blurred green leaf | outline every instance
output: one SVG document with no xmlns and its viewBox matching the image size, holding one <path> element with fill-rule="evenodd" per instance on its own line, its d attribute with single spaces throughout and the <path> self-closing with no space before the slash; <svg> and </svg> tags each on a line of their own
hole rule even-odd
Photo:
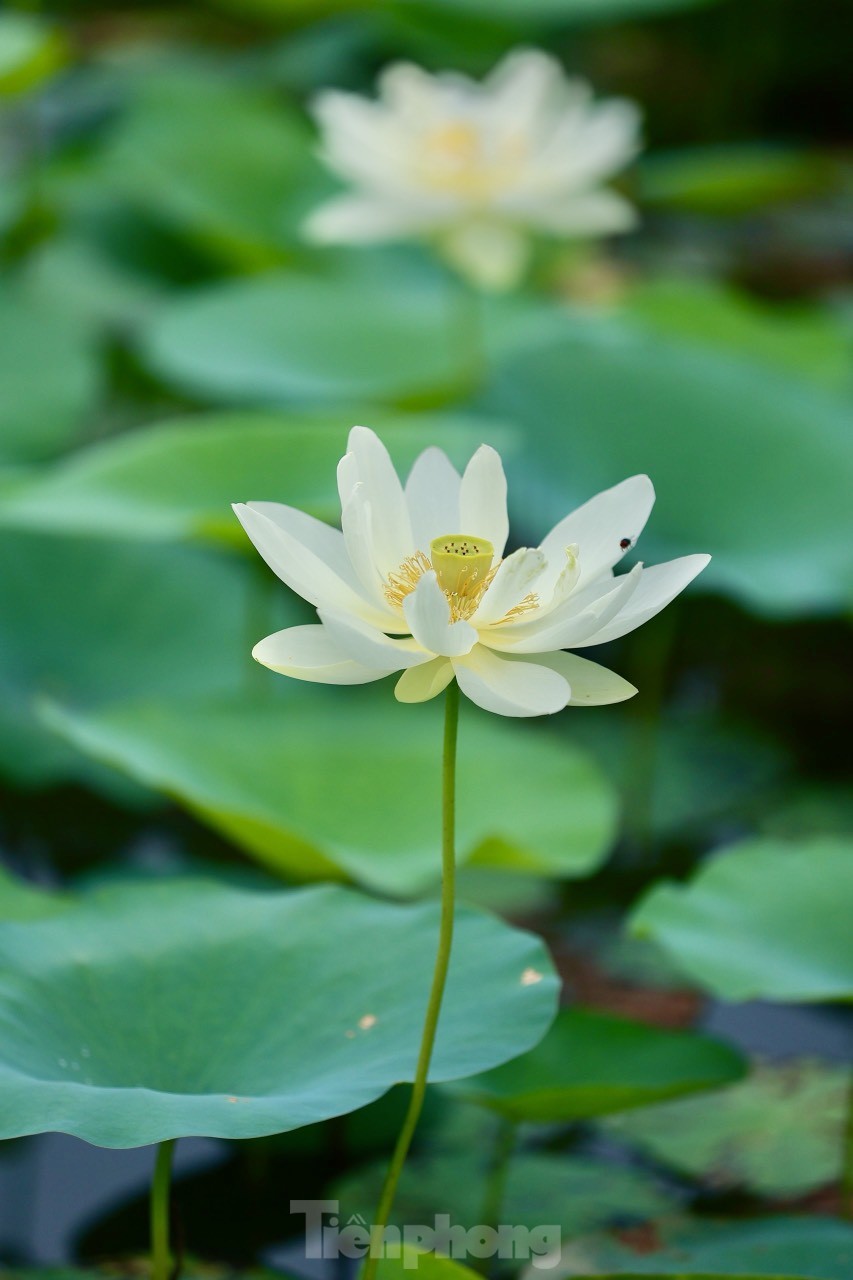
<svg viewBox="0 0 853 1280">
<path fill-rule="evenodd" d="M 59 236 L 43 244 L 30 258 L 25 268 L 24 279 L 28 296 L 37 305 L 50 307 L 68 317 L 77 326 L 91 327 L 95 332 L 104 329 L 124 334 L 153 315 L 166 296 L 163 284 L 131 270 L 82 237 Z"/>
<path fill-rule="evenodd" d="M 565 1244 L 559 1266 L 551 1273 L 556 1277 L 577 1279 L 591 1277 L 672 1277 L 682 1280 L 721 1280 L 725 1277 L 735 1277 L 739 1280 L 848 1280 L 853 1262 L 853 1227 L 835 1219 L 810 1216 L 786 1217 L 776 1216 L 762 1220 L 742 1222 L 675 1222 L 662 1228 L 657 1246 L 650 1249 L 646 1240 L 638 1249 L 607 1236 L 591 1237 Z"/>
<path fill-rule="evenodd" d="M 839 1179 L 843 1161 L 843 1138 L 850 1084 L 853 1074 L 849 1069 L 829 1067 L 812 1061 L 758 1068 L 750 1078 L 711 1098 L 681 1099 L 608 1120 L 608 1127 L 663 1163 L 717 1187 L 742 1186 L 765 1196 L 799 1196 Z"/>
<path fill-rule="evenodd" d="M 51 919 L 0 924 L 0 1134 L 5 1138 L 59 1129 L 107 1147 L 138 1146 L 186 1134 L 243 1138 L 287 1131 L 356 1109 L 413 1076 L 434 959 L 437 905 L 399 907 L 331 887 L 280 893 L 242 891 L 200 879 L 118 887 L 101 891 Z M 541 941 L 465 907 L 461 909 L 431 1073 L 437 1081 L 483 1069 L 532 1046 L 553 1017 L 558 981 Z M 519 978 L 532 965 L 543 979 L 527 986 Z"/>
<path fill-rule="evenodd" d="M 35 14 L 9 11 L 0 14 L 0 96 L 14 96 L 37 87 L 53 76 L 64 64 L 67 58 L 66 42 L 57 28 L 45 22 Z"/>
<path fill-rule="evenodd" d="M 139 1264 L 136 1258 L 126 1259 L 124 1265 L 120 1259 L 112 1258 L 103 1264 L 86 1268 L 66 1266 L 28 1267 L 15 1266 L 14 1271 L 6 1269 L 7 1280 L 126 1280 L 131 1280 L 138 1272 Z M 185 1257 L 182 1263 L 181 1274 L 182 1280 L 292 1280 L 290 1274 L 278 1270 L 274 1272 L 256 1267 L 238 1270 L 224 1264 L 213 1264 L 206 1260 L 202 1264 Z"/>
<path fill-rule="evenodd" d="M 438 707 L 413 708 L 395 703 L 390 681 L 378 692 L 289 687 L 286 701 L 261 705 L 220 702 L 131 705 L 88 716 L 54 706 L 49 721 L 72 744 L 154 788 L 167 792 L 277 871 L 303 878 L 343 874 L 381 891 L 405 895 L 434 885 L 439 875 L 440 788 L 439 769 L 441 726 Z M 460 861 L 556 877 L 588 875 L 601 864 L 614 836 L 616 816 L 613 792 L 585 755 L 547 735 L 466 710 L 461 731 L 457 828 Z"/>
<path fill-rule="evenodd" d="M 643 840 L 650 833 L 665 838 L 697 839 L 712 824 L 762 813 L 792 768 L 779 739 L 756 730 L 752 725 L 728 721 L 719 714 L 668 708 L 666 716 L 645 717 L 613 707 L 607 717 L 588 717 L 572 726 L 572 735 L 579 745 L 590 751 L 621 794 L 628 824 L 640 828 L 629 833 Z M 644 690 L 643 667 L 626 671 Z"/>
<path fill-rule="evenodd" d="M 403 1244 L 400 1259 L 390 1256 L 379 1259 L 376 1273 L 379 1280 L 410 1280 L 413 1272 L 423 1280 L 476 1280 L 478 1273 L 471 1268 L 436 1253 L 424 1253 L 417 1250 L 412 1246 Z"/>
<path fill-rule="evenodd" d="M 755 363 L 657 335 L 607 316 L 547 313 L 502 360 L 483 402 L 488 411 L 524 429 L 529 448 L 510 470 L 510 499 L 519 532 L 535 540 L 575 504 L 634 473 L 648 472 L 660 498 L 641 543 L 642 556 L 649 561 L 697 551 L 713 552 L 714 560 L 698 582 L 699 588 L 725 590 L 755 609 L 774 615 L 841 609 L 853 596 L 853 542 L 839 535 L 838 513 L 846 509 L 853 484 L 853 441 L 848 404 L 842 399 Z"/>
<path fill-rule="evenodd" d="M 694 1033 L 669 1031 L 587 1009 L 563 1009 L 546 1037 L 529 1053 L 504 1066 L 452 1086 L 453 1094 L 495 1111 L 517 1122 L 543 1123 L 570 1122 L 644 1106 L 654 1101 L 724 1085 L 743 1076 L 745 1066 L 739 1054 L 721 1042 Z"/>
<path fill-rule="evenodd" d="M 246 680 L 249 669 L 249 625 L 253 585 L 247 569 L 195 549 L 149 546 L 3 531 L 4 565 L 0 580 L 0 771 L 30 783 L 79 772 L 79 759 L 40 726 L 33 713 L 40 697 L 60 698 L 78 707 L 94 707 L 118 697 L 174 697 L 235 690 Z M 285 618 L 285 591 L 281 592 L 281 617 Z"/>
<path fill-rule="evenodd" d="M 402 7 L 450 9 L 474 13 L 491 18 L 500 17 L 573 23 L 604 23 L 651 17 L 682 9 L 708 5 L 718 0 L 397 0 Z"/>
<path fill-rule="evenodd" d="M 850 337 L 836 314 L 827 308 L 797 305 L 769 307 L 735 290 L 708 280 L 667 277 L 645 282 L 632 290 L 627 300 L 627 313 L 653 330 L 672 337 L 688 339 L 806 377 L 829 389 L 848 390 L 853 384 Z"/>
<path fill-rule="evenodd" d="M 698 147 L 676 152 L 654 154 L 642 159 L 639 167 L 640 199 L 643 204 L 670 206 L 691 212 L 737 216 L 775 204 L 816 196 L 839 184 L 841 169 L 836 161 L 813 150 L 793 149 L 756 143 L 744 145 Z"/>
<path fill-rule="evenodd" d="M 0 462 L 36 461 L 59 451 L 71 442 L 86 414 L 92 411 L 99 399 L 101 376 L 97 349 L 89 332 L 81 330 L 61 308 L 46 304 L 6 284 L 0 290 Z"/>
<path fill-rule="evenodd" d="M 115 191 L 202 242 L 206 248 L 250 269 L 278 263 L 297 233 L 299 220 L 311 205 L 312 191 L 318 189 L 319 168 L 313 158 L 309 128 L 287 103 L 266 92 L 200 67 L 182 67 L 178 72 L 161 69 L 144 80 L 138 97 L 117 127 L 101 160 L 100 175 Z"/>
<path fill-rule="evenodd" d="M 68 897 L 36 886 L 15 876 L 0 865 L 0 921 L 25 921 L 44 918 L 66 909 L 73 901 Z"/>
<path fill-rule="evenodd" d="M 341 419 L 299 417 L 249 412 L 192 417 L 154 426 L 99 444 L 11 488 L 7 502 L 0 497 L 0 525 L 105 536 L 159 540 L 201 538 L 252 550 L 230 507 L 233 501 L 272 499 L 307 511 L 332 523 L 338 521 L 340 508 L 336 482 L 336 466 L 346 447 L 348 424 Z M 418 453 L 430 445 L 443 446 L 460 466 L 484 440 L 507 449 L 511 438 L 508 430 L 474 419 L 436 415 L 387 418 L 379 411 L 370 417 L 401 469 L 406 470 Z"/>
<path fill-rule="evenodd" d="M 348 417 L 361 414 L 366 401 L 399 403 L 419 398 L 435 402 L 471 378 L 473 354 L 451 290 L 440 278 L 352 272 L 328 278 L 294 274 L 269 274 L 262 279 L 225 283 L 185 297 L 171 305 L 143 338 L 141 356 L 157 376 L 204 401 L 258 405 L 348 404 Z"/>
<path fill-rule="evenodd" d="M 553 1224 L 569 1237 L 616 1219 L 649 1219 L 665 1213 L 672 1205 L 647 1174 L 580 1156 L 520 1152 L 511 1160 L 500 1221 L 531 1230 Z M 437 1215 L 447 1214 L 451 1221 L 468 1229 L 482 1224 L 489 1144 L 484 1134 L 477 1142 L 455 1152 L 410 1158 L 401 1178 L 391 1220 L 398 1224 L 432 1222 Z M 354 1173 L 335 1186 L 334 1192 L 344 1215 L 359 1213 L 369 1219 L 377 1202 L 385 1170 L 379 1164 Z"/>
<path fill-rule="evenodd" d="M 778 804 L 761 815 L 761 834 L 784 840 L 826 835 L 843 838 L 853 831 L 853 794 L 843 780 L 826 783 L 802 782 L 795 787 L 788 788 Z"/>
<path fill-rule="evenodd" d="M 849 840 L 818 837 L 789 843 L 768 839 L 749 840 L 724 850 L 702 866 L 689 884 L 659 883 L 639 902 L 629 926 L 636 935 L 653 938 L 693 981 L 726 1001 L 754 999 L 815 1001 L 853 998 L 853 933 L 850 928 L 850 905 L 853 900 L 853 846 Z"/>
<path fill-rule="evenodd" d="M 410 9 L 416 13 L 433 11 L 471 14 L 490 19 L 515 19 L 529 21 L 550 21 L 564 23 L 602 23 L 650 17 L 682 9 L 709 5 L 719 0 L 320 0 L 321 8 L 327 13 L 360 9 L 406 13 Z M 224 0 L 215 0 L 225 8 L 248 7 L 260 15 L 280 19 L 298 14 L 310 6 L 317 6 L 318 0 L 247 0 Z"/>
</svg>

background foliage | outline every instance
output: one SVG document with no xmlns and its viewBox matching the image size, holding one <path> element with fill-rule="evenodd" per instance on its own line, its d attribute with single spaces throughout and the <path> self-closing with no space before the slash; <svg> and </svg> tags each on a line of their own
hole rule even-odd
<svg viewBox="0 0 853 1280">
<path fill-rule="evenodd" d="M 398 707 L 388 685 L 348 691 L 297 688 L 250 663 L 253 641 L 309 614 L 263 569 L 229 513 L 230 501 L 275 498 L 335 520 L 334 467 L 353 421 L 375 427 L 404 467 L 430 442 L 461 463 L 482 439 L 500 447 L 509 470 L 514 542 L 534 541 L 575 502 L 639 469 L 653 475 L 659 501 L 641 548 L 646 561 L 698 550 L 714 553 L 711 569 L 663 616 L 600 655 L 641 689 L 634 703 L 519 727 L 464 710 L 460 847 L 464 898 L 546 936 L 573 1007 L 530 1056 L 435 1092 L 400 1212 L 452 1212 L 480 1221 L 492 1158 L 515 1123 L 505 1205 L 513 1221 L 557 1221 L 569 1237 L 562 1274 L 779 1274 L 842 1280 L 853 1266 L 840 1180 L 850 1063 L 851 865 L 849 618 L 853 581 L 849 508 L 853 488 L 850 119 L 844 0 L 213 0 L 174 4 L 9 4 L 0 15 L 0 855 L 0 941 L 9 971 L 46 962 L 80 911 L 121 942 L 121 918 L 96 903 L 131 903 L 137 878 L 171 901 L 170 876 L 201 872 L 223 895 L 335 879 L 399 901 L 433 896 L 437 869 L 438 723 L 431 709 Z M 324 85 L 369 92 L 377 70 L 394 57 L 481 74 L 518 43 L 547 47 L 604 93 L 627 94 L 643 104 L 647 149 L 624 185 L 643 215 L 640 231 L 616 244 L 539 248 L 529 285 L 512 297 L 475 300 L 421 247 L 320 251 L 301 242 L 300 221 L 335 185 L 319 164 L 305 104 Z M 181 1215 L 196 1253 L 254 1266 L 300 1227 L 283 1212 L 289 1198 L 340 1192 L 350 1210 L 367 1209 L 400 1112 L 396 1092 L 347 1118 L 224 1147 L 219 1164 L 181 1183 Z M 124 1255 L 144 1245 L 143 1202 L 130 1199 L 76 1224 L 75 1259 Z M 0 1204 L 0 1248 L 10 1264 L 73 1259 L 44 1256 L 34 1226 Z M 116 1001 L 132 1003 L 149 970 L 125 960 Z M 0 1151 L 0 1168 L 38 1159 L 36 1140 Z M 85 1020 L 92 1012 L 74 987 L 62 1015 Z M 37 1078 L 51 1045 L 26 1044 Z M 165 964 L 166 987 L 194 957 Z M 336 1017 L 326 989 L 315 1019 Z M 84 1088 L 81 1115 L 102 1114 Z"/>
</svg>

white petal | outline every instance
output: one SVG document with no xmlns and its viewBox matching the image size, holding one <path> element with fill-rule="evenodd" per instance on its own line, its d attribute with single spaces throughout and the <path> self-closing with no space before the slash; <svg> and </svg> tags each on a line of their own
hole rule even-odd
<svg viewBox="0 0 853 1280">
<path fill-rule="evenodd" d="M 583 646 L 603 643 L 620 637 L 632 631 L 653 617 L 665 607 L 707 566 L 711 557 L 704 554 L 694 554 L 648 568 L 644 568 L 636 590 L 619 613 L 585 640 Z"/>
<path fill-rule="evenodd" d="M 354 488 L 351 496 L 342 506 L 341 520 L 346 549 L 358 581 L 364 593 L 379 608 L 385 603 L 383 591 L 385 580 L 377 567 L 375 557 L 371 507 L 365 497 L 364 486 L 359 483 Z M 394 626 L 388 626 L 388 630 L 394 630 Z"/>
<path fill-rule="evenodd" d="M 528 132 L 534 136 L 550 120 L 557 119 L 578 97 L 585 104 L 590 95 L 589 88 L 582 82 L 568 80 L 560 63 L 550 55 L 536 49 L 519 49 L 511 52 L 495 67 L 485 82 L 484 88 L 492 95 L 494 111 L 499 114 L 516 136 Z"/>
<path fill-rule="evenodd" d="M 234 504 L 234 511 L 254 545 L 273 572 L 293 590 L 317 607 L 326 606 L 361 617 L 375 625 L 385 625 L 390 612 L 376 608 L 358 591 L 356 578 L 351 568 L 347 568 L 345 551 L 336 531 L 302 512 L 277 504 Z"/>
<path fill-rule="evenodd" d="M 486 539 L 493 544 L 496 561 L 502 557 L 508 535 L 509 525 L 507 511 L 507 484 L 499 454 L 490 446 L 482 445 L 471 458 L 462 478 L 460 493 L 460 526 L 458 533 Z"/>
<path fill-rule="evenodd" d="M 467 654 L 477 642 L 477 632 L 467 621 L 461 620 L 451 623 L 449 603 L 438 583 L 435 573 L 431 571 L 421 577 L 414 590 L 403 600 L 403 613 L 415 639 L 422 648 L 434 654 L 451 657 Z"/>
<path fill-rule="evenodd" d="M 445 453 L 437 447 L 429 447 L 414 462 L 405 487 L 405 494 L 409 509 L 415 547 L 428 555 L 432 539 L 460 532 L 459 512 L 460 476 Z"/>
<path fill-rule="evenodd" d="M 479 606 L 471 619 L 471 624 L 479 629 L 498 622 L 535 589 L 537 581 L 546 564 L 545 555 L 538 549 L 521 548 L 501 562 L 492 582 L 484 594 Z"/>
<path fill-rule="evenodd" d="M 571 544 L 558 555 L 555 562 L 548 560 L 536 588 L 542 602 L 536 620 L 542 620 L 545 616 L 564 604 L 576 589 L 580 575 L 580 568 L 577 544 Z M 519 622 L 512 622 L 508 626 L 518 626 Z M 523 616 L 520 623 L 525 623 Z"/>
<path fill-rule="evenodd" d="M 617 234 L 631 230 L 638 223 L 638 215 L 633 205 L 616 192 L 601 190 L 556 197 L 531 203 L 525 210 L 530 223 L 540 230 L 555 234 L 584 236 Z"/>
<path fill-rule="evenodd" d="M 500 657 L 479 645 L 465 657 L 455 659 L 453 665 L 460 688 L 467 697 L 486 710 L 506 716 L 519 717 L 552 714 L 564 708 L 568 703 L 571 693 L 570 686 L 563 676 L 545 665 Z"/>
<path fill-rule="evenodd" d="M 393 113 L 407 122 L 419 126 L 434 107 L 437 89 L 437 81 L 435 77 L 415 64 L 406 62 L 397 62 L 384 67 L 378 79 L 380 96 Z"/>
<path fill-rule="evenodd" d="M 311 104 L 311 109 L 322 131 L 322 157 L 331 169 L 358 186 L 390 196 L 405 190 L 406 160 L 405 134 L 391 115 L 379 105 L 352 94 L 333 90 L 320 93 Z"/>
<path fill-rule="evenodd" d="M 453 665 L 447 658 L 438 657 L 424 664 L 409 668 L 402 674 L 395 687 L 395 695 L 398 701 L 405 703 L 415 703 L 427 701 L 441 693 L 454 677 Z"/>
<path fill-rule="evenodd" d="M 562 606 L 547 615 L 541 620 L 532 612 L 530 622 L 511 629 L 496 627 L 482 632 L 482 642 L 492 648 L 514 653 L 541 653 L 589 644 L 589 637 L 601 631 L 622 609 L 637 589 L 643 567 L 638 564 L 628 573 L 613 579 L 601 579 L 601 592 L 576 613 L 572 596 Z"/>
<path fill-rule="evenodd" d="M 623 701 L 637 694 L 636 688 L 620 676 L 604 667 L 572 653 L 557 652 L 550 654 L 537 655 L 537 661 L 562 675 L 571 685 L 570 706 L 587 706 L 606 705 Z"/>
<path fill-rule="evenodd" d="M 559 558 L 567 546 L 577 543 L 580 571 L 578 586 L 583 586 L 612 568 L 636 542 L 651 512 L 655 496 L 652 482 L 646 475 L 636 475 L 599 494 L 565 517 L 547 536 L 541 545 L 549 560 L 556 566 L 565 562 Z"/>
<path fill-rule="evenodd" d="M 433 218 L 424 203 L 419 206 L 387 194 L 370 195 L 354 194 L 334 197 L 313 210 L 302 225 L 305 237 L 317 243 L 371 243 L 404 238 L 420 233 L 432 226 Z"/>
<path fill-rule="evenodd" d="M 367 683 L 385 677 L 389 672 L 365 667 L 349 658 L 338 646 L 322 625 L 313 624 L 290 628 L 270 635 L 255 645 L 252 655 L 255 660 L 274 671 L 303 681 L 344 685 Z"/>
<path fill-rule="evenodd" d="M 321 610 L 319 616 L 329 636 L 340 651 L 364 667 L 388 673 L 429 661 L 431 656 L 423 651 L 414 640 L 392 638 L 350 616 L 346 617 L 329 611 Z"/>
<path fill-rule="evenodd" d="M 242 505 L 270 520 L 288 535 L 294 538 L 320 558 L 340 577 L 356 590 L 358 585 L 345 545 L 342 533 L 339 529 L 315 518 L 303 511 L 283 504 L 269 501 L 252 501 Z"/>
<path fill-rule="evenodd" d="M 491 291 L 505 291 L 516 286 L 524 273 L 530 257 L 529 236 L 509 222 L 483 218 L 474 220 L 463 219 L 440 234 L 439 247 L 444 258 L 464 276 L 479 287 Z"/>
<path fill-rule="evenodd" d="M 341 464 L 339 482 L 342 508 L 352 495 L 353 480 L 362 486 L 363 500 L 369 504 L 373 560 L 379 573 L 384 580 L 412 554 L 414 547 L 408 509 L 402 486 L 387 450 L 375 433 L 367 428 L 356 426 L 349 433 L 348 454 Z"/>
<path fill-rule="evenodd" d="M 627 165 L 640 150 L 640 133 L 641 115 L 635 103 L 623 99 L 608 99 L 568 112 L 557 126 L 543 139 L 528 173 L 528 189 L 542 195 L 587 189 L 611 176 Z"/>
</svg>

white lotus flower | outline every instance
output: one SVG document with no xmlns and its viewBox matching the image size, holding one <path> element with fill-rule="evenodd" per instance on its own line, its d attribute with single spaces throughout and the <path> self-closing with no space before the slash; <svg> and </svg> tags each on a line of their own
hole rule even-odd
<svg viewBox="0 0 853 1280">
<path fill-rule="evenodd" d="M 586 82 L 566 77 L 558 61 L 536 50 L 519 50 L 506 57 L 481 84 L 455 73 L 431 75 L 412 64 L 393 64 L 380 77 L 378 102 L 332 90 L 320 94 L 313 107 L 322 132 L 322 153 L 327 165 L 354 187 L 354 193 L 332 199 L 315 211 L 306 224 L 307 235 L 321 243 L 374 242 L 415 237 L 432 238 L 458 269 L 485 287 L 506 288 L 518 281 L 528 258 L 530 232 L 566 237 L 591 237 L 626 231 L 636 223 L 633 207 L 622 197 L 600 185 L 633 159 L 638 150 L 639 112 L 626 99 L 595 102 Z"/>
<path fill-rule="evenodd" d="M 569 706 L 618 702 L 635 694 L 635 688 L 607 669 L 565 650 L 600 644 L 629 633 L 663 609 L 709 563 L 708 555 L 690 555 L 646 570 L 640 565 L 617 577 L 612 571 L 640 534 L 654 502 L 654 490 L 647 476 L 635 476 L 598 495 L 556 525 L 538 548 L 522 548 L 503 558 L 508 532 L 505 477 L 499 455 L 489 446 L 480 446 L 461 477 L 442 450 L 430 447 L 416 459 L 404 489 L 381 440 L 365 427 L 354 427 L 337 472 L 342 512 L 342 532 L 294 508 L 266 501 L 235 505 L 234 510 L 258 551 L 278 577 L 317 608 L 320 623 L 289 628 L 262 639 L 252 651 L 256 660 L 275 671 L 302 680 L 335 684 L 364 684 L 401 671 L 395 694 L 401 702 L 422 702 L 439 694 L 455 676 L 463 693 L 486 710 L 509 716 L 548 715 Z"/>
</svg>

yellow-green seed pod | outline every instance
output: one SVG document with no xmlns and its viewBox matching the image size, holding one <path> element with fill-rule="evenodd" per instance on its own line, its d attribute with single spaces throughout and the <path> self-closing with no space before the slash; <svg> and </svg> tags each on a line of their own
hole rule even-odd
<svg viewBox="0 0 853 1280">
<path fill-rule="evenodd" d="M 447 535 L 435 539 L 430 543 L 431 562 L 440 586 L 448 596 L 467 594 L 478 584 L 482 583 L 490 572 L 494 556 L 494 547 L 487 539 L 462 535 Z"/>
</svg>

